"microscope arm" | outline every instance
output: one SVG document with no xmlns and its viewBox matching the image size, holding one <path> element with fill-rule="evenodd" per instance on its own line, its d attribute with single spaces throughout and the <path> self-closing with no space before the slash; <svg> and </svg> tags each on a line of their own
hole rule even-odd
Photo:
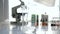
<svg viewBox="0 0 60 34">
<path fill-rule="evenodd" d="M 12 17 L 14 17 L 14 19 L 17 14 L 17 9 L 22 6 L 20 5 L 17 6 L 12 8 Z"/>
</svg>

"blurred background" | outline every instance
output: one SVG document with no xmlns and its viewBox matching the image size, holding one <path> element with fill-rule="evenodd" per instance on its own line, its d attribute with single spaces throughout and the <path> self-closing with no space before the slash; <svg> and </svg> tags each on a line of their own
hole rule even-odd
<svg viewBox="0 0 60 34">
<path fill-rule="evenodd" d="M 31 16 L 32 14 L 36 14 L 37 15 L 38 13 L 39 17 L 39 24 L 38 28 L 37 28 L 35 33 L 31 33 L 34 31 L 35 27 L 33 26 L 31 26 L 31 22 L 28 22 L 28 25 L 21 27 L 23 26 L 15 25 L 11 25 L 11 21 L 15 21 L 15 18 L 12 17 L 12 8 L 21 4 L 22 3 L 18 0 L 0 0 L 0 5 L 1 3 L 0 8 L 0 34 L 59 34 L 60 33 L 59 29 L 58 31 L 52 31 L 51 26 L 51 22 L 49 21 L 53 20 L 53 17 L 58 17 L 59 18 L 59 12 L 60 14 L 59 9 L 59 0 L 54 0 L 53 1 L 53 2 L 51 0 L 47 1 L 49 0 L 44 1 L 40 0 L 22 0 L 25 4 L 27 6 L 27 10 L 23 10 L 24 9 L 21 10 L 19 7 L 17 10 L 18 13 L 22 13 L 22 11 L 29 14 L 28 15 L 28 17 L 27 15 L 28 19 L 27 17 L 28 21 L 31 21 Z M 41 14 L 45 14 L 46 11 L 46 15 L 47 14 L 49 18 L 48 19 L 48 31 L 45 31 L 41 30 L 41 26 L 40 23 L 41 25 L 40 19 L 41 21 Z M 53 3 L 54 1 L 55 1 L 55 3 Z M 48 2 L 51 1 L 50 3 Z M 52 2 L 53 4 L 51 4 Z M 40 1 L 40 2 L 39 3 L 39 1 Z M 54 6 L 53 7 L 53 5 L 54 5 Z M 58 19 L 58 20 L 59 20 L 60 19 Z M 56 28 L 56 27 L 55 26 L 55 28 Z"/>
</svg>

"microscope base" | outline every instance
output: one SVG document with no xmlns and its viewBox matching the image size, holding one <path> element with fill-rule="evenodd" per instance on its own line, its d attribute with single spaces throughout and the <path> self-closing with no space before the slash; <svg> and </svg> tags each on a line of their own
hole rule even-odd
<svg viewBox="0 0 60 34">
<path fill-rule="evenodd" d="M 19 23 L 15 22 L 11 22 L 12 25 L 18 25 L 22 26 L 22 23 L 20 21 Z"/>
</svg>

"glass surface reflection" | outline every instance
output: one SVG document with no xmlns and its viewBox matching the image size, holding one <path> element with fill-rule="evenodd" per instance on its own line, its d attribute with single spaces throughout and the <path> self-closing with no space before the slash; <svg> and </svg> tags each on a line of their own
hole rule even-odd
<svg viewBox="0 0 60 34">
<path fill-rule="evenodd" d="M 25 33 L 21 30 L 21 26 L 17 25 L 10 25 L 10 34 L 23 34 Z"/>
</svg>

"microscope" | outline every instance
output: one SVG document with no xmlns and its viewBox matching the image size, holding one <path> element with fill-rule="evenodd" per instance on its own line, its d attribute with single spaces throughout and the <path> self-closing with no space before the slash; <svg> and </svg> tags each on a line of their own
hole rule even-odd
<svg viewBox="0 0 60 34">
<path fill-rule="evenodd" d="M 22 25 L 21 19 L 21 15 L 24 19 L 23 15 L 24 16 L 26 16 L 24 15 L 28 13 L 17 13 L 17 9 L 20 8 L 24 8 L 22 7 L 23 5 L 26 10 L 27 8 L 24 3 L 23 1 L 19 0 L 21 3 L 21 4 L 12 8 L 12 17 L 17 19 L 16 20 L 15 22 L 11 22 L 11 24 L 20 25 Z M 23 21 L 24 23 L 24 20 Z"/>
</svg>

